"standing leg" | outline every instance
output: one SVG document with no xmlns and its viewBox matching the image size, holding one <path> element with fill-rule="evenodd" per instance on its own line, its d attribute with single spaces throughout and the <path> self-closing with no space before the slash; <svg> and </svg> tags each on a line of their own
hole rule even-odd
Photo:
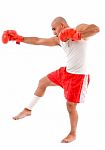
<svg viewBox="0 0 105 150">
<path fill-rule="evenodd" d="M 41 79 L 40 80 L 37 88 L 34 94 L 34 96 L 32 100 L 28 106 L 24 108 L 24 110 L 14 117 L 12 118 L 15 120 L 21 119 L 27 116 L 30 116 L 31 114 L 32 109 L 36 103 L 39 99 L 39 98 L 43 96 L 45 92 L 47 87 L 50 86 L 56 86 L 56 84 L 55 84 L 51 81 L 49 80 L 47 76 Z"/>
<path fill-rule="evenodd" d="M 78 114 L 76 109 L 76 105 L 78 104 L 75 103 L 67 102 L 67 108 L 69 115 L 70 121 L 71 129 L 68 135 L 66 135 L 68 136 L 64 138 L 61 142 L 63 143 L 67 143 L 71 142 L 76 139 L 76 131 L 78 119 Z"/>
</svg>

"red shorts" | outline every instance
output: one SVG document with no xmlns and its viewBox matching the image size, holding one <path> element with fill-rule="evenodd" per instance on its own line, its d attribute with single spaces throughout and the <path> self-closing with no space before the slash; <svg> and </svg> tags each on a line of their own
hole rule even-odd
<svg viewBox="0 0 105 150">
<path fill-rule="evenodd" d="M 61 68 L 53 72 L 52 72 L 46 76 L 51 80 L 51 81 L 59 86 L 61 86 L 64 90 L 64 95 L 68 102 L 72 102 L 77 103 L 84 102 L 84 100 L 86 93 L 90 78 L 89 75 L 79 74 L 73 74 L 69 73 L 66 71 L 66 67 L 61 67 Z"/>
</svg>

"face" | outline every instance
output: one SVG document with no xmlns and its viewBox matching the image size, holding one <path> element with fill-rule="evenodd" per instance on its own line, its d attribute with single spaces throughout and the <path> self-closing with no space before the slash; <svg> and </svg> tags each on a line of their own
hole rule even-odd
<svg viewBox="0 0 105 150">
<path fill-rule="evenodd" d="M 54 35 L 58 36 L 62 29 L 64 29 L 64 25 L 60 23 L 52 23 L 51 27 L 52 25 L 52 30 Z"/>
</svg>

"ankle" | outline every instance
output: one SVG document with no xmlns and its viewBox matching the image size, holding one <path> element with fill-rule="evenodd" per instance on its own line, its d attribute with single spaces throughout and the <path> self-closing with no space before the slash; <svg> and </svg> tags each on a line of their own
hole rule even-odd
<svg viewBox="0 0 105 150">
<path fill-rule="evenodd" d="M 72 135 L 76 137 L 76 132 L 72 131 L 68 134 L 71 135 Z"/>
<path fill-rule="evenodd" d="M 27 109 L 29 108 L 24 108 L 25 111 L 30 111 L 31 112 L 33 110 Z"/>
</svg>

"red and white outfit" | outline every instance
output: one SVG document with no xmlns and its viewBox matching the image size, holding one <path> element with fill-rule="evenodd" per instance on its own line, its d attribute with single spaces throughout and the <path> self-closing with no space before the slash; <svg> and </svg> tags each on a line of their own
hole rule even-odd
<svg viewBox="0 0 105 150">
<path fill-rule="evenodd" d="M 55 71 L 47 75 L 47 76 L 51 81 L 60 86 L 64 89 L 64 93 L 65 97 L 66 98 L 68 102 L 72 102 L 77 103 L 83 102 L 86 94 L 87 89 L 89 82 L 89 75 L 87 71 L 86 62 L 86 55 L 87 45 L 87 41 L 85 40 L 75 41 L 69 40 L 66 42 L 59 41 L 61 46 L 64 50 L 66 54 L 67 60 L 67 65 L 66 67 L 62 67 Z"/>
</svg>

